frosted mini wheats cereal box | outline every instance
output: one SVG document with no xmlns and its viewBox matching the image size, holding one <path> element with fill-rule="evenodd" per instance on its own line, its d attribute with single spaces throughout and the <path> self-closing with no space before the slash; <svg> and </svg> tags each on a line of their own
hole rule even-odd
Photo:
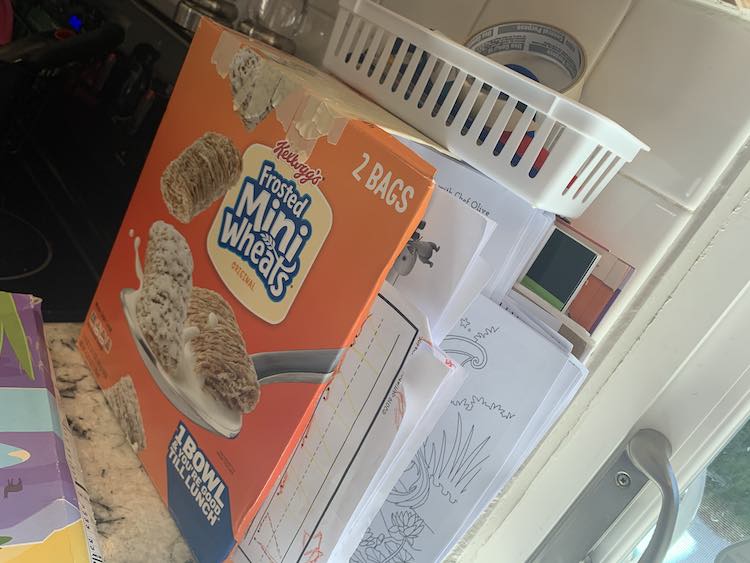
<svg viewBox="0 0 750 563">
<path fill-rule="evenodd" d="M 365 320 L 369 307 L 397 255 L 419 223 L 432 193 L 434 169 L 390 134 L 413 134 L 407 126 L 334 79 L 293 58 L 204 20 L 195 36 L 91 306 L 79 346 L 144 465 L 199 561 L 223 561 L 244 533 L 306 427 L 317 402 Z"/>
</svg>

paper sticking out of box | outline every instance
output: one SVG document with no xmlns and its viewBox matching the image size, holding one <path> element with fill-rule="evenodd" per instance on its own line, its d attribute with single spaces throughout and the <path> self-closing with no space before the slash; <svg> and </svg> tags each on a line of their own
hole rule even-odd
<svg viewBox="0 0 750 563">
<path fill-rule="evenodd" d="M 82 485 L 82 477 L 71 433 L 60 410 L 44 333 L 40 299 L 28 295 L 0 292 L 0 491 L 0 560 L 18 563 L 36 563 L 42 561 L 69 563 L 102 562 L 89 497 Z"/>
<path fill-rule="evenodd" d="M 489 264 L 492 274 L 484 290 L 484 294 L 498 301 L 508 292 L 519 276 L 541 241 L 548 233 L 554 221 L 554 215 L 532 207 L 529 203 L 465 163 L 455 159 L 421 142 L 403 141 L 406 145 L 436 168 L 435 180 L 438 187 L 472 210 L 492 221 L 497 225 L 479 253 Z"/>
</svg>

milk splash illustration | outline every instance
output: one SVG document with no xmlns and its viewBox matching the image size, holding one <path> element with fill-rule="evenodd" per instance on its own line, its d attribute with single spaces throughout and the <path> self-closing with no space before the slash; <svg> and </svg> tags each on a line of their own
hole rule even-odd
<svg viewBox="0 0 750 563">
<path fill-rule="evenodd" d="M 242 422 L 242 414 L 230 408 L 206 391 L 203 385 L 203 379 L 194 371 L 195 361 L 190 342 L 201 333 L 197 326 L 186 326 L 182 333 L 183 348 L 181 356 L 174 374 L 168 374 L 157 362 L 138 326 L 135 313 L 136 305 L 144 281 L 143 266 L 140 254 L 141 237 L 135 235 L 134 229 L 129 229 L 128 234 L 133 240 L 135 274 L 138 281 L 138 288 L 134 290 L 123 290 L 122 299 L 129 325 L 138 349 L 151 375 L 164 394 L 179 410 L 194 422 L 213 431 L 228 437 L 233 437 L 239 432 Z M 208 316 L 208 327 L 212 328 L 218 325 L 219 319 L 213 311 Z"/>
</svg>

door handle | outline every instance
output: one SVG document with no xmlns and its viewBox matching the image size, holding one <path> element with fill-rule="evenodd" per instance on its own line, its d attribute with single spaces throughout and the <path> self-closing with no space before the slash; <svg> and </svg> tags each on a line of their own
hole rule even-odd
<svg viewBox="0 0 750 563">
<path fill-rule="evenodd" d="M 658 519 L 652 536 L 638 563 L 661 563 L 666 555 L 671 543 L 677 520 L 680 499 L 678 486 L 674 472 L 669 459 L 671 455 L 671 445 L 666 437 L 661 433 L 652 429 L 642 429 L 632 437 L 627 447 L 627 454 L 636 467 L 642 471 L 659 489 L 662 499 Z"/>
<path fill-rule="evenodd" d="M 670 442 L 663 434 L 653 429 L 642 429 L 625 442 L 584 490 L 527 561 L 527 563 L 552 563 L 591 562 L 590 554 L 602 537 L 649 481 L 653 481 L 661 492 L 662 503 L 654 533 L 638 563 L 661 563 L 670 545 L 675 528 L 679 505 L 679 493 L 675 476 L 669 460 L 672 451 Z"/>
</svg>

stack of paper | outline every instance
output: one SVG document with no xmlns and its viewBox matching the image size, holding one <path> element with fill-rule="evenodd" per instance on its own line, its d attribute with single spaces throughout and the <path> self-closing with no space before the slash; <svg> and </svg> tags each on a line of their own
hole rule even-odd
<svg viewBox="0 0 750 563">
<path fill-rule="evenodd" d="M 497 224 L 492 236 L 479 251 L 490 267 L 491 273 L 483 293 L 498 301 L 504 297 L 519 277 L 553 227 L 555 215 L 534 208 L 526 201 L 466 164 L 424 145 L 411 141 L 401 141 L 438 169 L 435 178 L 437 186 L 464 204 Z"/>
<path fill-rule="evenodd" d="M 428 563 L 441 560 L 496 494 L 501 490 L 548 430 L 575 393 L 586 374 L 586 369 L 570 356 L 567 346 L 515 309 L 480 296 L 441 344 L 442 348 L 468 372 L 467 379 L 380 508 L 374 515 L 349 561 L 356 563 L 371 563 L 389 561 L 409 561 Z"/>
</svg>

